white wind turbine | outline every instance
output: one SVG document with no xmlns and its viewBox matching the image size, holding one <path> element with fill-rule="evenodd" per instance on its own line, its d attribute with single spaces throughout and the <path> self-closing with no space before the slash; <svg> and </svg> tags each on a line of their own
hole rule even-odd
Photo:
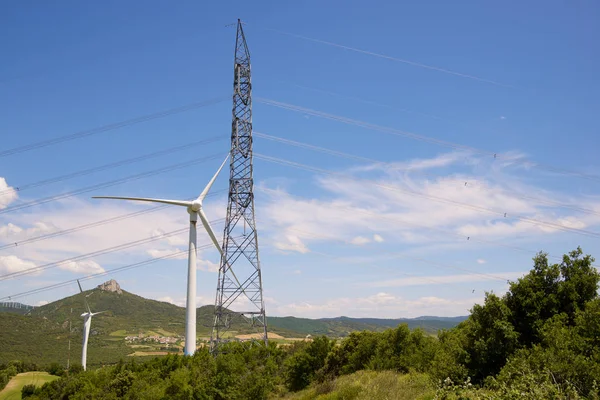
<svg viewBox="0 0 600 400">
<path fill-rule="evenodd" d="M 189 243 L 188 266 L 187 296 L 186 307 L 186 326 L 185 347 L 184 351 L 185 355 L 193 355 L 196 349 L 196 290 L 197 286 L 196 279 L 196 258 L 197 254 L 196 249 L 196 224 L 199 216 L 204 227 L 220 254 L 223 255 L 223 251 L 216 237 L 202 208 L 203 202 L 217 177 L 224 166 L 229 156 L 227 156 L 225 160 L 221 165 L 216 173 L 195 201 L 172 200 L 144 198 L 105 196 L 95 196 L 92 198 L 130 200 L 162 203 L 186 207 L 190 217 Z"/>
<path fill-rule="evenodd" d="M 92 313 L 88 303 L 85 295 L 84 301 L 87 311 L 81 315 L 84 319 L 83 341 L 82 348 L 82 358 L 81 362 L 84 370 L 86 370 L 87 354 L 87 348 L 90 330 L 91 326 L 91 322 L 92 316 L 102 313 L 107 311 L 95 312 L 97 313 Z M 79 280 L 77 280 L 81 292 L 83 295 L 83 291 L 81 286 Z"/>
</svg>

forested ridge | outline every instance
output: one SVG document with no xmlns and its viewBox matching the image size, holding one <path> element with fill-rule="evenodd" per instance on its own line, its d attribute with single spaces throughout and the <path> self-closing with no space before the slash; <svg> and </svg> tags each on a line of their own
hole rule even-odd
<svg viewBox="0 0 600 400">
<path fill-rule="evenodd" d="M 510 284 L 507 294 L 486 293 L 484 304 L 473 306 L 470 317 L 456 327 L 432 336 L 420 329 L 411 330 L 405 324 L 380 332 L 354 332 L 339 342 L 324 336 L 286 346 L 234 343 L 229 344 L 214 358 L 206 348 L 200 348 L 193 357 L 171 355 L 141 363 L 131 360 L 85 372 L 76 365 L 61 378 L 27 394 L 30 399 L 255 399 L 277 398 L 368 399 L 388 398 L 461 399 L 600 399 L 600 301 L 597 292 L 600 275 L 592 264 L 594 260 L 579 248 L 564 256 L 559 264 L 550 264 L 546 254 L 540 253 L 533 259 L 533 268 L 522 278 Z M 396 390 L 397 397 L 385 391 Z"/>
</svg>

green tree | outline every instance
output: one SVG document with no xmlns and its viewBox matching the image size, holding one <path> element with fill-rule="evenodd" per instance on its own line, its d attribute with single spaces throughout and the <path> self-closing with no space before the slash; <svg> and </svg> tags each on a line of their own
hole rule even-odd
<svg viewBox="0 0 600 400">
<path fill-rule="evenodd" d="M 438 332 L 438 345 L 429 370 L 430 375 L 439 381 L 443 381 L 447 378 L 454 382 L 464 382 L 467 378 L 469 374 L 467 363 L 469 355 L 466 349 L 466 336 L 464 330 L 458 329 L 453 329 Z"/>
<path fill-rule="evenodd" d="M 550 265 L 546 254 L 540 252 L 534 259 L 534 267 L 527 275 L 510 284 L 510 289 L 506 296 L 506 302 L 511 311 L 511 321 L 519 335 L 520 343 L 525 346 L 530 346 L 540 341 L 540 331 L 545 322 L 556 314 L 565 313 L 568 317 L 569 324 L 573 325 L 577 311 L 583 309 L 586 303 L 596 297 L 600 275 L 592 265 L 594 260 L 590 255 L 584 256 L 581 247 L 563 256 L 562 263 Z"/>
<path fill-rule="evenodd" d="M 26 398 L 30 397 L 34 395 L 36 390 L 36 386 L 33 384 L 26 384 L 28 385 L 24 385 L 21 390 L 21 398 Z"/>
<path fill-rule="evenodd" d="M 286 360 L 284 365 L 285 373 L 285 382 L 289 390 L 295 391 L 300 390 L 308 386 L 315 377 L 317 372 L 325 367 L 327 357 L 335 343 L 325 336 L 315 337 L 305 349 L 297 351 Z"/>
<path fill-rule="evenodd" d="M 492 293 L 486 293 L 484 305 L 477 304 L 472 308 L 470 318 L 459 325 L 465 335 L 465 346 L 468 353 L 467 364 L 470 371 L 470 375 L 477 383 L 486 377 L 498 373 L 505 363 L 507 359 L 518 347 L 518 334 L 511 323 L 511 311 L 502 299 Z"/>
</svg>

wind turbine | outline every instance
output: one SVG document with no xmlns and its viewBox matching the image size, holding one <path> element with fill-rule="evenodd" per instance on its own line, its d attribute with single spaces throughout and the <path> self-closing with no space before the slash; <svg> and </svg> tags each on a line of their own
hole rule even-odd
<svg viewBox="0 0 600 400">
<path fill-rule="evenodd" d="M 82 358 L 81 362 L 84 370 L 86 370 L 87 354 L 87 347 L 91 325 L 91 320 L 92 316 L 105 312 L 105 311 L 98 312 L 92 313 L 88 303 L 85 295 L 84 300 L 87 312 L 85 312 L 81 315 L 84 319 L 83 341 L 82 354 Z M 77 280 L 81 293 L 84 294 L 81 286 L 79 280 Z"/>
<path fill-rule="evenodd" d="M 127 197 L 105 196 L 95 196 L 92 198 L 103 199 L 113 199 L 142 201 L 160 203 L 186 207 L 190 217 L 188 269 L 186 312 L 186 328 L 185 347 L 184 351 L 185 355 L 193 355 L 196 349 L 196 290 L 197 286 L 196 279 L 196 258 L 197 254 L 196 249 L 197 240 L 196 235 L 196 224 L 199 216 L 204 227 L 222 257 L 223 251 L 209 222 L 202 208 L 203 202 L 217 177 L 227 161 L 228 155 L 225 160 L 199 196 L 196 200 L 190 201 Z"/>
</svg>

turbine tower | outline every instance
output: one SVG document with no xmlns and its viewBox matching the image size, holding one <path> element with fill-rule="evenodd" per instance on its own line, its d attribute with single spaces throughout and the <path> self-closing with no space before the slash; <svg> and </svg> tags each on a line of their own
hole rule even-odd
<svg viewBox="0 0 600 400">
<path fill-rule="evenodd" d="M 91 326 L 91 322 L 92 316 L 102 313 L 107 311 L 103 311 L 92 313 L 87 300 L 87 296 L 85 296 L 84 301 L 86 308 L 87 312 L 85 312 L 81 315 L 84 319 L 83 339 L 82 348 L 82 356 L 81 363 L 84 370 L 86 370 L 87 356 L 87 348 L 90 330 Z M 77 280 L 78 285 L 82 294 L 84 293 L 81 286 L 79 280 Z M 69 344 L 70 347 L 70 341 Z"/>
<path fill-rule="evenodd" d="M 253 181 L 252 128 L 251 69 L 249 52 L 241 23 L 238 19 L 235 51 L 232 123 L 229 192 L 227 215 L 223 238 L 223 253 L 219 270 L 215 304 L 215 315 L 211 340 L 213 353 L 218 352 L 218 347 L 223 341 L 223 335 L 229 328 L 234 319 L 242 319 L 249 323 L 255 330 L 254 338 L 267 343 L 267 324 L 263 299 L 262 283 L 254 209 Z M 238 277 L 233 273 L 233 267 Z"/>
<path fill-rule="evenodd" d="M 146 198 L 103 196 L 96 196 L 92 198 L 107 199 L 129 200 L 162 203 L 186 207 L 190 217 L 188 269 L 186 312 L 186 331 L 184 355 L 194 355 L 196 348 L 196 302 L 197 282 L 196 277 L 197 273 L 196 264 L 197 251 L 196 224 L 199 216 L 204 227 L 220 254 L 223 255 L 223 251 L 202 208 L 204 199 L 208 194 L 213 184 L 229 157 L 229 155 L 219 168 L 197 199 L 193 201 L 173 200 Z"/>
</svg>

